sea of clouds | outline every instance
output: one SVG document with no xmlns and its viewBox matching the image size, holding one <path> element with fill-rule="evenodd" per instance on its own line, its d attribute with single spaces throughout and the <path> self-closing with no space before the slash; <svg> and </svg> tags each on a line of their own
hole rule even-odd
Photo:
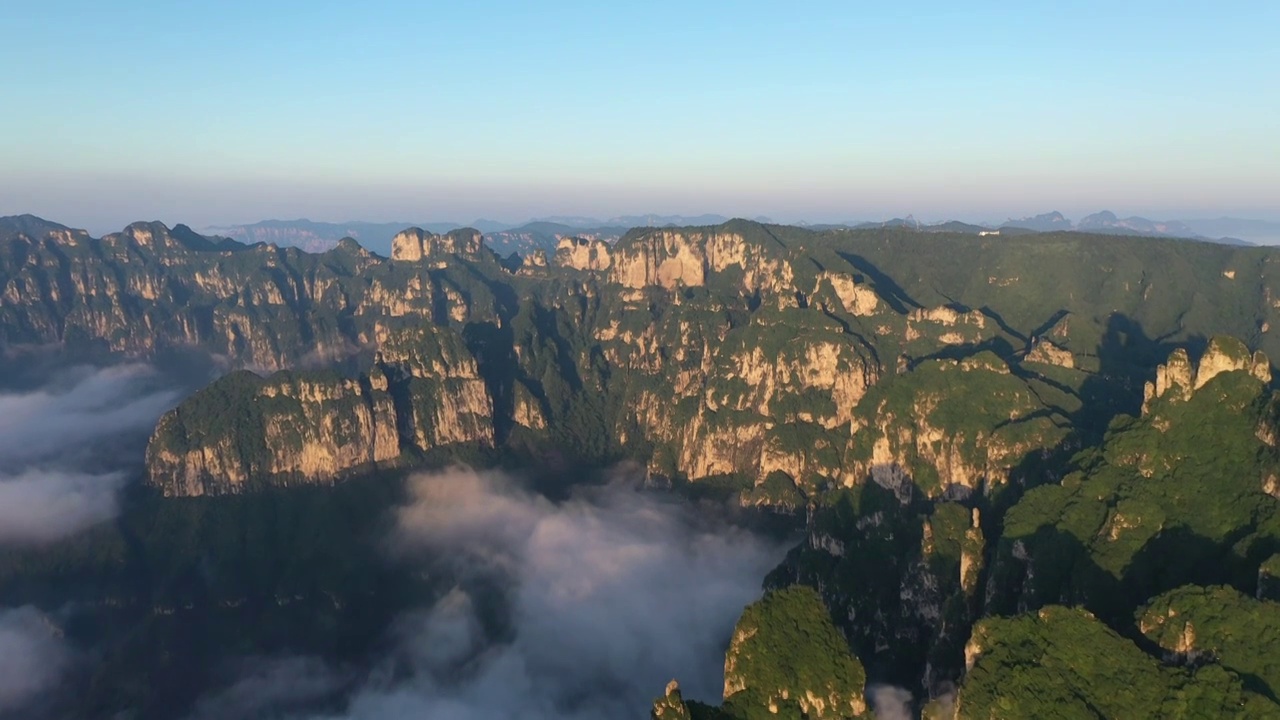
<svg viewBox="0 0 1280 720">
<path fill-rule="evenodd" d="M 717 702 L 722 692 L 724 651 L 741 610 L 761 594 L 761 578 L 783 557 L 784 545 L 728 524 L 709 522 L 686 503 L 645 491 L 623 476 L 604 486 L 584 488 L 565 501 L 556 503 L 525 489 L 519 479 L 503 473 L 456 469 L 414 476 L 410 481 L 411 502 L 398 510 L 388 551 L 400 557 L 450 558 L 459 577 L 480 576 L 509 592 L 509 631 L 499 638 L 488 632 L 479 607 L 489 600 L 466 589 L 476 583 L 461 583 L 432 605 L 398 619 L 387 660 L 353 682 L 351 674 L 311 658 L 280 658 L 249 663 L 238 682 L 201 700 L 194 718 L 238 717 L 413 718 L 440 720 L 562 719 L 603 720 L 643 717 L 669 680 L 678 677 L 687 696 Z M 321 715 L 289 714 L 287 707 L 331 692 L 342 686 L 341 711 Z"/>
<path fill-rule="evenodd" d="M 40 545 L 62 540 L 115 517 L 119 511 L 119 494 L 128 478 L 140 465 L 142 442 L 161 414 L 177 403 L 180 394 L 171 381 L 150 365 L 135 363 L 104 367 L 81 366 L 57 370 L 34 386 L 0 391 L 0 547 Z M 33 607 L 0 608 L 0 717 L 19 716 L 43 695 L 54 691 L 78 653 L 66 642 L 56 621 Z"/>
</svg>

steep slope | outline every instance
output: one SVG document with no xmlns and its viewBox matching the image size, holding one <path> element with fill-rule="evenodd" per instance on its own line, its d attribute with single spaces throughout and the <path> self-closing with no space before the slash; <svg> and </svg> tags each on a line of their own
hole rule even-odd
<svg viewBox="0 0 1280 720">
<path fill-rule="evenodd" d="M 652 714 L 654 718 L 712 717 L 724 720 L 753 720 L 757 718 L 849 718 L 862 716 L 868 711 L 864 698 L 865 673 L 857 659 L 850 654 L 842 638 L 833 626 L 819 597 L 809 588 L 796 587 L 765 594 L 764 598 L 746 608 L 736 626 L 725 660 L 724 702 L 720 709 L 682 702 L 676 684 L 669 685 L 665 696 L 656 700 Z"/>
<path fill-rule="evenodd" d="M 953 709 L 955 718 L 1025 717 L 1095 718 L 1149 718 L 1274 717 L 1280 715 L 1280 707 L 1273 700 L 1244 689 L 1240 676 L 1216 664 L 1189 670 L 1166 667 L 1083 611 L 1049 606 L 1034 614 L 1011 618 L 993 618 L 978 624 L 965 652 L 970 670 Z"/>
<path fill-rule="evenodd" d="M 1185 371 L 1198 380 L 1159 382 L 1142 418 L 1123 417 L 1112 424 L 1101 447 L 1084 452 L 1073 461 L 1077 469 L 1058 484 L 1032 489 L 1006 516 L 988 592 L 989 610 L 1013 612 L 1056 603 L 1081 603 L 1107 621 L 1119 622 L 1149 597 L 1184 584 L 1228 583 L 1250 589 L 1257 583 L 1259 565 L 1273 553 L 1280 536 L 1274 476 L 1280 478 L 1280 463 L 1272 446 L 1275 436 L 1271 394 L 1259 376 L 1270 381 L 1269 368 L 1250 356 L 1236 339 L 1215 339 L 1192 372 L 1184 353 L 1176 351 L 1157 376 L 1176 379 Z"/>
<path fill-rule="evenodd" d="M 1144 636 L 1154 642 L 1171 657 L 1187 664 L 1194 664 L 1208 659 L 1241 676 L 1248 688 L 1275 698 L 1280 682 L 1280 604 L 1272 601 L 1252 598 L 1226 586 L 1206 587 L 1187 586 L 1159 596 L 1137 612 L 1135 619 Z"/>
<path fill-rule="evenodd" d="M 104 345 L 109 350 L 136 356 L 151 356 L 168 348 L 197 347 L 227 357 L 233 365 L 271 371 L 308 363 L 332 363 L 376 342 L 380 326 L 399 318 L 416 317 L 440 322 L 461 322 L 475 315 L 488 319 L 494 315 L 492 294 L 475 280 L 475 267 L 490 278 L 501 272 L 491 254 L 486 255 L 473 245 L 476 236 L 466 233 L 420 239 L 419 253 L 427 242 L 436 264 L 427 271 L 415 271 L 418 262 L 387 262 L 364 251 L 352 240 L 318 255 L 270 245 L 244 246 L 234 242 L 203 238 L 181 225 L 171 230 L 159 223 L 130 225 L 124 232 L 90 239 L 85 233 L 42 226 L 26 232 L 19 223 L 0 223 L 0 228 L 19 225 L 19 232 L 0 232 L 0 341 L 6 345 L 66 343 L 69 347 Z M 452 250 L 467 253 L 466 257 L 443 257 Z M 465 259 L 469 269 L 459 272 Z"/>
<path fill-rule="evenodd" d="M 372 368 L 354 378 L 331 371 L 282 371 L 264 379 L 244 370 L 222 377 L 161 418 L 147 449 L 148 482 L 168 496 L 193 496 L 245 492 L 268 484 L 327 483 L 354 472 L 398 463 L 405 453 L 423 454 L 444 446 L 458 444 L 493 445 L 492 401 L 462 340 L 445 328 L 426 326 L 418 331 L 399 334 L 385 340 Z"/>
</svg>

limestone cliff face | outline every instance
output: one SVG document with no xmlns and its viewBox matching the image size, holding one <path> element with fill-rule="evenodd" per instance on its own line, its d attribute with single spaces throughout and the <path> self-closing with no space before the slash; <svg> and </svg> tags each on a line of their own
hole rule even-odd
<svg viewBox="0 0 1280 720">
<path fill-rule="evenodd" d="M 556 249 L 555 262 L 560 266 L 573 268 L 577 270 L 598 271 L 608 270 L 612 263 L 611 253 L 609 244 L 599 239 L 587 239 L 575 237 L 568 237 L 560 239 Z"/>
<path fill-rule="evenodd" d="M 1195 389 L 1200 389 L 1220 373 L 1245 370 L 1265 384 L 1271 381 L 1270 362 L 1266 355 L 1260 352 L 1250 354 L 1242 342 L 1234 338 L 1213 338 L 1197 366 Z"/>
<path fill-rule="evenodd" d="M 548 267 L 548 262 L 545 250 L 538 248 L 527 257 L 527 264 L 534 267 Z"/>
<path fill-rule="evenodd" d="M 515 423 L 529 429 L 540 431 L 547 429 L 546 412 L 541 401 L 522 383 L 516 383 L 513 407 L 513 419 Z"/>
<path fill-rule="evenodd" d="M 476 362 L 459 335 L 446 327 L 423 324 L 397 330 L 385 330 L 378 334 L 380 351 L 375 361 L 394 387 L 403 387 L 402 398 L 407 397 L 409 408 L 397 407 L 402 427 L 411 428 L 410 441 L 420 451 L 454 443 L 476 443 L 490 446 L 493 442 L 493 402 Z"/>
<path fill-rule="evenodd" d="M 416 262 L 426 259 L 436 259 L 448 255 L 476 258 L 480 256 L 484 247 L 482 234 L 473 229 L 463 229 L 451 231 L 443 235 L 438 235 L 414 226 L 399 233 L 392 240 L 392 261 Z"/>
<path fill-rule="evenodd" d="M 148 481 L 170 496 L 240 493 L 262 484 L 329 483 L 355 471 L 397 463 L 404 452 L 421 453 L 459 443 L 489 445 L 493 443 L 492 401 L 472 359 L 456 336 L 443 329 L 426 326 L 387 337 L 372 369 L 355 378 L 328 371 L 284 371 L 264 379 L 245 371 L 229 374 L 187 400 L 161 418 L 147 448 Z"/>
<path fill-rule="evenodd" d="M 344 378 L 281 373 L 265 380 L 244 371 L 223 378 L 161 417 L 147 450 L 148 481 L 168 496 L 193 496 L 245 492 L 252 482 L 331 482 L 349 470 L 394 461 L 400 454 L 395 408 L 383 377 Z"/>
<path fill-rule="evenodd" d="M 1036 339 L 1027 355 L 1027 361 L 1053 365 L 1070 369 L 1075 367 L 1075 358 L 1071 352 L 1045 337 Z"/>
<path fill-rule="evenodd" d="M 911 342 L 922 337 L 933 338 L 945 345 L 958 345 L 979 340 L 987 326 L 987 317 L 976 310 L 962 312 L 948 306 L 940 306 L 933 308 L 918 308 L 908 313 L 905 340 Z"/>
<path fill-rule="evenodd" d="M 862 317 L 874 315 L 880 306 L 879 297 L 871 288 L 864 284 L 856 282 L 852 276 L 845 274 L 833 273 L 824 271 L 818 275 L 817 284 L 811 294 L 815 295 L 825 286 L 829 287 L 837 297 L 845 311 L 853 315 Z"/>
<path fill-rule="evenodd" d="M 1034 451 L 1052 446 L 1065 435 L 1063 418 L 1057 418 L 1024 381 L 1012 375 L 1003 361 L 989 353 L 962 361 L 930 361 L 876 393 L 874 409 L 862 414 L 855 424 L 853 445 L 847 461 L 846 482 L 853 484 L 867 477 L 886 487 L 900 489 L 908 480 L 931 497 L 950 492 L 984 491 L 1009 482 L 1012 471 Z"/>
<path fill-rule="evenodd" d="M 1157 367 L 1155 379 L 1146 383 L 1144 389 L 1143 415 L 1149 415 L 1153 401 L 1162 398 L 1168 398 L 1175 401 L 1185 401 L 1219 375 L 1226 372 L 1245 371 L 1263 383 L 1269 384 L 1272 377 L 1269 358 L 1261 352 L 1250 353 L 1246 346 L 1238 339 L 1226 337 L 1214 337 L 1197 364 L 1193 365 L 1186 351 L 1181 348 L 1174 349 L 1166 363 Z"/>
<path fill-rule="evenodd" d="M 660 287 L 668 289 L 705 286 L 711 276 L 735 269 L 741 273 L 740 281 L 742 288 L 748 292 L 764 289 L 782 292 L 793 287 L 794 281 L 792 268 L 788 262 L 770 252 L 759 242 L 749 241 L 740 233 L 713 231 L 656 230 L 624 238 L 613 248 L 610 280 L 628 288 Z"/>
<path fill-rule="evenodd" d="M 223 358 L 229 366 L 272 372 L 304 364 L 314 366 L 343 359 L 363 350 L 376 350 L 380 328 L 399 320 L 441 324 L 496 321 L 494 293 L 465 268 L 480 265 L 488 272 L 497 266 L 475 233 L 459 231 L 442 236 L 406 231 L 400 245 L 432 259 L 430 266 L 379 259 L 348 238 L 321 255 L 267 245 L 246 246 L 233 241 L 203 237 L 182 226 L 170 229 L 159 223 L 137 223 L 98 240 L 59 226 L 35 226 L 0 241 L 0 341 L 9 344 L 102 343 L 112 351 L 145 358 L 169 348 L 200 348 Z"/>
<path fill-rule="evenodd" d="M 661 474 L 675 472 L 694 479 L 723 474 L 739 474 L 763 482 L 771 472 L 781 471 L 796 479 L 841 476 L 840 461 L 859 402 L 880 377 L 880 366 L 847 337 L 808 332 L 777 349 L 765 343 L 761 335 L 775 331 L 769 327 L 753 328 L 738 342 L 707 340 L 665 352 L 654 334 L 634 338 L 621 333 L 614 342 L 635 342 L 636 351 L 617 354 L 632 359 L 651 358 L 637 367 L 637 372 L 650 376 L 645 387 L 633 396 L 623 419 L 624 427 L 634 426 L 649 441 L 672 449 L 673 466 L 661 467 L 662 457 L 653 458 L 651 469 Z M 686 336 L 695 332 L 687 327 L 680 330 Z M 671 387 L 680 402 L 672 403 L 672 392 Z"/>
</svg>

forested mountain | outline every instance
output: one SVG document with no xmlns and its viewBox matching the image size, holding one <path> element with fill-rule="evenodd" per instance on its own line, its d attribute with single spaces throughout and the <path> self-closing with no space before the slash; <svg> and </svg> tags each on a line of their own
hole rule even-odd
<svg viewBox="0 0 1280 720">
<path fill-rule="evenodd" d="M 347 239 L 323 253 L 204 237 L 186 228 L 139 223 L 102 238 L 27 216 L 0 219 L 0 338 L 6 366 L 21 362 L 21 349 L 52 346 L 68 357 L 156 358 L 179 351 L 213 357 L 224 372 L 159 418 L 121 517 L 61 542 L 0 548 L 0 603 L 52 611 L 72 601 L 94 609 L 65 630 L 112 659 L 84 681 L 71 714 L 104 716 L 140 706 L 144 717 L 181 716 L 223 657 L 299 648 L 358 665 L 396 614 L 456 582 L 445 565 L 425 574 L 367 561 L 386 510 L 404 501 L 403 470 L 458 462 L 528 468 L 551 493 L 622 461 L 640 466 L 649 485 L 791 521 L 804 536 L 765 579 L 768 594 L 742 616 L 728 654 L 722 707 L 686 702 L 674 685 L 654 707 L 656 717 L 847 717 L 872 712 L 871 688 L 891 684 L 913 693 L 917 711 L 955 717 L 1183 717 L 1278 714 L 1270 653 L 1248 639 L 1280 631 L 1275 618 L 1280 470 L 1270 357 L 1280 357 L 1280 251 L 1179 240 L 1052 232 L 1012 237 L 888 228 L 813 230 L 736 220 L 705 227 L 630 229 L 619 240 L 565 236 L 548 249 L 500 258 L 477 230 L 399 231 L 386 259 Z M 246 623 L 275 628 L 262 636 L 242 633 Z"/>
</svg>

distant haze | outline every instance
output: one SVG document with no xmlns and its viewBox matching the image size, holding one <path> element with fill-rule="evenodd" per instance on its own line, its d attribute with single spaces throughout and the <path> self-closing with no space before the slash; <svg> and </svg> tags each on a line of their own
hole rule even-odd
<svg viewBox="0 0 1280 720">
<path fill-rule="evenodd" d="M 34 213 L 101 233 L 140 218 L 202 227 L 299 216 L 328 221 L 461 220 L 485 217 L 514 223 L 549 215 L 702 214 L 826 222 L 906 216 L 990 222 L 1057 209 L 1075 218 L 1105 207 L 1123 217 L 1214 218 L 1223 216 L 1280 220 L 1280 144 L 1273 119 L 1280 114 L 1279 4 L 1255 0 L 1222 3 L 1086 2 L 1055 4 L 853 3 L 824 0 L 796 5 L 750 0 L 734 3 L 521 3 L 517 2 L 333 4 L 301 9 L 272 3 L 175 4 L 148 0 L 109 4 L 63 0 L 5 4 L 0 67 L 23 68 L 6 79 L 0 125 L 0 214 Z"/>
</svg>

